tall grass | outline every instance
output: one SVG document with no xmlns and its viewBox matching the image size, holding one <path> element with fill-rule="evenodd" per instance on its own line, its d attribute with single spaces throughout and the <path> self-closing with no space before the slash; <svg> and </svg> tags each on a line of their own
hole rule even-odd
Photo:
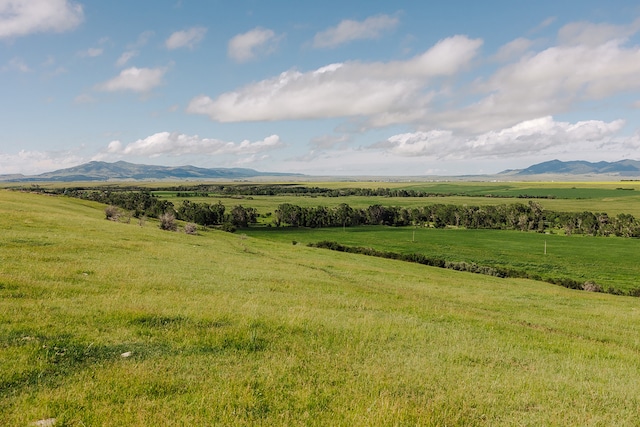
<svg viewBox="0 0 640 427">
<path fill-rule="evenodd" d="M 637 299 L 579 292 L 527 280 L 503 280 L 348 254 L 339 254 L 212 231 L 194 235 L 160 230 L 157 223 L 127 224 L 104 220 L 104 206 L 77 200 L 0 191 L 0 425 L 28 425 L 38 420 L 56 418 L 56 426 L 107 425 L 452 425 L 636 425 L 640 400 L 640 373 L 638 362 L 640 322 Z"/>
</svg>

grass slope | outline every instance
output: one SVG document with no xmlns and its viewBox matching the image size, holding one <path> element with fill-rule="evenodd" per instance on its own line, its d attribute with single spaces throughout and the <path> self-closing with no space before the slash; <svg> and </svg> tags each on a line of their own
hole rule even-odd
<svg viewBox="0 0 640 427">
<path fill-rule="evenodd" d="M 150 221 L 142 226 L 104 221 L 103 206 L 71 199 L 0 191 L 0 425 L 28 425 L 40 419 L 57 418 L 56 426 L 105 425 L 465 425 L 636 425 L 640 403 L 640 313 L 637 299 L 579 292 L 531 281 L 496 279 L 386 260 L 282 244 L 212 231 L 195 236 L 161 231 Z"/>
</svg>

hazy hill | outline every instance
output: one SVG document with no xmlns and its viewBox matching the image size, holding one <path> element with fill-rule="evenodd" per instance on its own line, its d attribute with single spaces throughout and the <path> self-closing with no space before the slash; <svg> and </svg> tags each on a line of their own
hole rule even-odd
<svg viewBox="0 0 640 427">
<path fill-rule="evenodd" d="M 573 175 L 596 174 L 612 174 L 624 176 L 636 176 L 640 175 L 640 161 L 628 160 L 623 160 L 615 162 L 609 162 L 603 161 L 594 163 L 586 161 L 569 161 L 565 162 L 558 160 L 549 161 L 533 165 L 525 169 L 519 170 L 504 171 L 512 174 L 523 175 L 556 174 L 569 174 Z"/>
<path fill-rule="evenodd" d="M 95 161 L 77 166 L 32 176 L 18 175 L 0 175 L 0 181 L 92 181 L 115 180 L 154 180 L 177 179 L 234 179 L 249 178 L 261 176 L 297 176 L 292 174 L 261 172 L 252 169 L 240 168 L 201 168 L 190 166 L 173 167 L 135 164 L 123 161 L 112 163 Z"/>
</svg>

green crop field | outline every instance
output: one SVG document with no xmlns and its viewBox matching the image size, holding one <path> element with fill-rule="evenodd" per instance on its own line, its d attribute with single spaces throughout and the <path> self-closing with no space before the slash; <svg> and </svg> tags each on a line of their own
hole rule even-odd
<svg viewBox="0 0 640 427">
<path fill-rule="evenodd" d="M 607 289 L 626 291 L 640 288 L 640 240 L 623 238 L 550 235 L 528 232 L 492 230 L 439 229 L 416 227 L 364 226 L 360 227 L 314 229 L 290 228 L 253 228 L 242 231 L 250 236 L 290 244 L 294 241 L 305 244 L 327 241 L 334 241 L 347 246 L 369 247 L 382 251 L 389 251 L 404 254 L 417 253 L 449 261 L 475 263 L 484 266 L 509 268 L 546 278 L 568 278 L 583 282 L 592 281 Z"/>
<path fill-rule="evenodd" d="M 202 229 L 195 235 L 160 230 L 155 220 L 105 221 L 105 205 L 81 200 L 0 190 L 0 426 L 42 425 L 55 418 L 55 426 L 283 425 L 566 426 L 635 426 L 640 416 L 640 312 L 637 298 L 571 290 L 538 281 L 497 278 L 291 244 L 292 235 L 282 235 L 285 242 Z M 543 235 L 512 233 L 516 240 L 510 248 L 495 234 L 493 245 L 503 242 L 505 251 L 517 251 L 518 245 L 530 245 L 532 254 L 540 254 Z M 421 246 L 420 239 L 436 239 L 436 234 L 419 234 L 413 243 L 410 229 L 379 230 L 386 240 Z M 561 245 L 576 242 L 617 242 L 623 239 L 555 238 L 549 237 L 549 257 L 559 257 Z M 634 247 L 628 247 L 619 265 L 636 265 Z M 616 250 L 614 246 L 600 249 L 603 253 Z"/>
</svg>

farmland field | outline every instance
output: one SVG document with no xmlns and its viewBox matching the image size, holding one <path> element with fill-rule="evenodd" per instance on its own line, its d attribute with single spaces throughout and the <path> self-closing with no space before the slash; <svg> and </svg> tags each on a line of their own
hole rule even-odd
<svg viewBox="0 0 640 427">
<path fill-rule="evenodd" d="M 317 229 L 288 228 L 284 229 L 268 228 L 253 228 L 242 231 L 250 236 L 290 244 L 294 241 L 305 244 L 327 241 L 334 241 L 347 246 L 370 247 L 380 251 L 389 251 L 404 254 L 417 253 L 449 261 L 475 263 L 484 266 L 509 268 L 522 271 L 545 278 L 568 278 L 583 282 L 592 281 L 607 289 L 613 288 L 624 291 L 640 288 L 640 240 L 636 239 L 551 235 L 513 231 L 497 230 L 438 229 L 418 227 L 398 227 L 369 226 L 357 227 Z"/>
<path fill-rule="evenodd" d="M 634 426 L 640 415 L 640 312 L 637 298 L 571 290 L 538 281 L 496 278 L 290 244 L 293 239 L 305 244 L 312 235 L 305 230 L 241 230 L 235 234 L 200 228 L 197 235 L 159 230 L 156 220 L 131 218 L 130 223 L 105 220 L 105 205 L 83 200 L 0 190 L 0 425 L 32 425 L 39 420 L 56 419 L 56 426 L 187 425 L 439 425 L 462 426 L 528 425 Z M 466 244 L 457 249 L 488 263 L 487 248 L 501 246 L 501 257 L 517 257 L 530 268 L 542 254 L 543 242 L 547 238 L 549 268 L 576 273 L 566 266 L 588 256 L 594 270 L 610 268 L 611 260 L 621 253 L 618 276 L 633 276 L 637 239 L 570 237 L 514 232 L 489 234 L 486 241 L 456 230 L 417 230 L 414 241 L 412 229 L 373 229 L 320 230 L 350 244 L 381 244 L 399 251 L 421 247 L 450 254 L 456 238 Z M 596 264 L 599 251 L 604 266 Z"/>
</svg>

